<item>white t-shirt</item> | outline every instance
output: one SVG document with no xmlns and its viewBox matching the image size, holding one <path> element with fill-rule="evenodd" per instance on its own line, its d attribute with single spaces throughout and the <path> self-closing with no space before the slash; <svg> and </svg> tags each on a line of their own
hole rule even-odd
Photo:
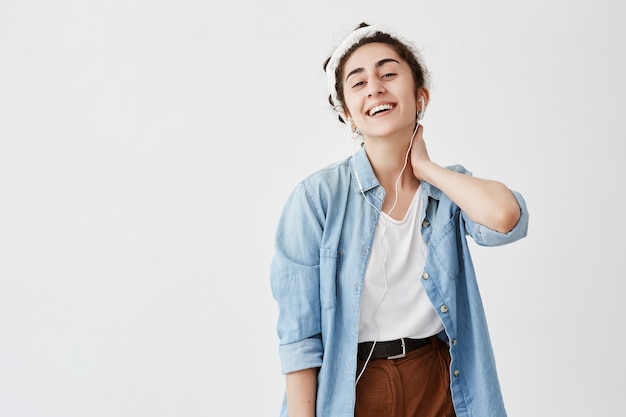
<svg viewBox="0 0 626 417">
<path fill-rule="evenodd" d="M 358 342 L 363 342 L 395 340 L 401 338 L 425 338 L 437 334 L 443 330 L 443 325 L 432 305 L 420 281 L 425 264 L 427 249 L 422 236 L 419 218 L 421 210 L 422 188 L 420 185 L 403 220 L 396 220 L 384 213 L 380 215 L 375 233 L 370 256 L 365 273 L 361 305 L 361 311 Z"/>
</svg>

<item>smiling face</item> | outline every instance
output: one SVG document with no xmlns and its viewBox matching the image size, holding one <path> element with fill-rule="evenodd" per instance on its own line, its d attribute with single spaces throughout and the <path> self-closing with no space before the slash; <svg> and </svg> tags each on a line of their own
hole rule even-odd
<svg viewBox="0 0 626 417">
<path fill-rule="evenodd" d="M 342 77 L 344 101 L 347 115 L 352 119 L 353 125 L 359 129 L 365 138 L 372 137 L 383 137 L 406 131 L 412 132 L 416 122 L 416 111 L 422 107 L 417 98 L 421 93 L 428 101 L 428 92 L 422 87 L 417 92 L 411 69 L 405 60 L 400 57 L 392 47 L 384 43 L 368 43 L 355 50 L 346 61 Z"/>
</svg>

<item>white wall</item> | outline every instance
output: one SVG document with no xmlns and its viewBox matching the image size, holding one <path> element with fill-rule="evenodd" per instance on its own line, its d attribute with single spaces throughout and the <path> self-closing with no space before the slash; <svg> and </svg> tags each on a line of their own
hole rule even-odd
<svg viewBox="0 0 626 417">
<path fill-rule="evenodd" d="M 431 157 L 441 164 L 462 163 L 478 176 L 499 179 L 526 196 L 532 219 L 528 238 L 508 247 L 474 250 L 506 401 L 511 417 L 623 415 L 618 405 L 626 393 L 622 297 L 626 267 L 624 261 L 624 148 L 626 7 L 620 1 L 442 1 L 438 2 L 318 1 L 302 5 L 287 1 L 211 2 L 207 1 L 3 1 L 0 9 L 0 416 L 159 416 L 278 415 L 284 382 L 277 361 L 276 308 L 267 283 L 274 228 L 286 195 L 304 175 L 352 153 L 352 143 L 327 106 L 322 61 L 359 21 L 387 26 L 413 40 L 422 51 L 433 77 L 432 100 L 423 124 Z"/>
</svg>

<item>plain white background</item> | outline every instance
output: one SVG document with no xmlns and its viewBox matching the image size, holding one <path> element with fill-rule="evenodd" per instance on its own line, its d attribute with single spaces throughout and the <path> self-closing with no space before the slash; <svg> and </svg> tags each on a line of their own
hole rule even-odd
<svg viewBox="0 0 626 417">
<path fill-rule="evenodd" d="M 461 163 L 478 176 L 500 180 L 525 195 L 532 216 L 528 238 L 504 248 L 473 248 L 507 407 L 511 417 L 622 415 L 626 361 L 623 354 L 625 253 L 625 193 L 624 150 L 626 5 L 618 1 L 471 1 L 451 0 L 435 2 L 321 1 L 303 3 L 284 1 L 1 1 L 0 10 L 0 416 L 276 416 L 284 390 L 277 357 L 276 312 L 268 281 L 274 229 L 286 196 L 302 177 L 352 153 L 352 142 L 327 105 L 322 63 L 344 36 L 362 21 L 386 26 L 412 40 L 421 51 L 432 74 L 431 102 L 423 124 L 431 157 L 442 165 Z"/>
</svg>

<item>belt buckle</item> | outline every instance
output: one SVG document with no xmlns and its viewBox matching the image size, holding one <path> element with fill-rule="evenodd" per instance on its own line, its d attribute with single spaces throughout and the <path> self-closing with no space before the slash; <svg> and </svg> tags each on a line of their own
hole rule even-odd
<svg viewBox="0 0 626 417">
<path fill-rule="evenodd" d="M 388 360 L 398 359 L 406 357 L 406 347 L 404 338 L 401 338 L 402 348 L 402 353 L 400 353 L 400 354 L 387 357 Z"/>
</svg>

